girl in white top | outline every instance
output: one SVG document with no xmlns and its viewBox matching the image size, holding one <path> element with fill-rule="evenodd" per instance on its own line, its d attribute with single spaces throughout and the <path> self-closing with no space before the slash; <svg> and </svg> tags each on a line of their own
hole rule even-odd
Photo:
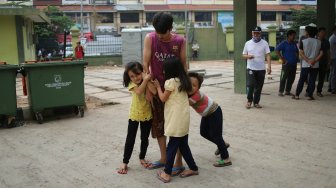
<svg viewBox="0 0 336 188">
<path fill-rule="evenodd" d="M 157 173 L 157 178 L 166 183 L 170 181 L 174 159 L 176 155 L 178 149 L 179 149 L 184 159 L 188 165 L 190 169 L 188 170 L 184 170 L 180 175 L 180 177 L 186 177 L 194 175 L 198 175 L 198 168 L 195 163 L 188 144 L 188 137 L 190 117 L 190 112 L 187 92 L 192 89 L 190 80 L 185 71 L 182 64 L 179 59 L 175 58 L 170 58 L 165 60 L 163 65 L 165 78 L 166 80 L 164 86 L 165 91 L 162 91 L 159 83 L 156 79 L 154 83 L 157 89 L 160 100 L 165 103 L 164 112 L 164 117 L 165 121 L 164 126 L 164 132 L 165 136 L 169 136 L 169 140 L 167 148 L 167 158 L 164 170 Z"/>
</svg>

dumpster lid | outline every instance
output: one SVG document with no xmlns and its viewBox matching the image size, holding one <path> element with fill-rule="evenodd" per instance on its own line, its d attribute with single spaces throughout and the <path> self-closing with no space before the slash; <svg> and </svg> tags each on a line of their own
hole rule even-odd
<svg viewBox="0 0 336 188">
<path fill-rule="evenodd" d="M 65 62 L 62 61 L 58 62 L 42 62 L 30 64 L 22 64 L 20 65 L 24 68 L 37 67 L 44 67 L 61 66 L 65 66 L 82 65 L 86 65 L 89 63 L 82 61 L 77 61 Z"/>
<path fill-rule="evenodd" d="M 8 65 L 0 65 L 0 69 L 17 69 L 15 70 L 19 69 L 19 66 L 17 65 L 10 65 L 6 64 Z"/>
</svg>

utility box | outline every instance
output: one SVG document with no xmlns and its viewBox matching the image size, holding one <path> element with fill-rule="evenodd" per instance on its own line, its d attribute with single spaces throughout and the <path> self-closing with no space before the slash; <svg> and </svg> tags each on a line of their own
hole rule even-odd
<svg viewBox="0 0 336 188">
<path fill-rule="evenodd" d="M 144 41 L 147 34 L 151 32 L 155 32 L 155 31 L 154 27 L 146 27 L 148 28 L 143 28 L 141 29 L 142 43 L 142 51 L 144 46 Z"/>
<path fill-rule="evenodd" d="M 141 63 L 142 63 L 142 44 L 141 29 L 123 29 L 121 33 L 122 33 L 122 64 L 125 65 L 130 62 L 133 61 L 137 61 Z"/>
</svg>

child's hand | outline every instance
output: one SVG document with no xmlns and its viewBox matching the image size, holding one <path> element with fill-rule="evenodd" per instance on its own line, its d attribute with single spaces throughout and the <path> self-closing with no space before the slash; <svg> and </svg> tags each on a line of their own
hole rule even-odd
<svg viewBox="0 0 336 188">
<path fill-rule="evenodd" d="M 148 81 L 151 79 L 151 75 L 147 73 L 142 73 L 143 80 Z"/>
<path fill-rule="evenodd" d="M 160 85 L 157 79 L 156 78 L 153 82 L 155 87 L 158 88 L 160 88 Z"/>
</svg>

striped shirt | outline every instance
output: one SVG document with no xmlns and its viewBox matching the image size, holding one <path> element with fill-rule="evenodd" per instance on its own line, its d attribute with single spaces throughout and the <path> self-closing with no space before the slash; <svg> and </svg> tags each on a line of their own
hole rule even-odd
<svg viewBox="0 0 336 188">
<path fill-rule="evenodd" d="M 203 117 L 205 117 L 215 112 L 218 107 L 218 104 L 211 99 L 211 98 L 207 96 L 202 92 L 198 90 L 198 91 L 193 94 L 193 95 L 189 97 L 189 102 L 190 106 L 195 109 L 195 111 L 201 115 Z"/>
</svg>

